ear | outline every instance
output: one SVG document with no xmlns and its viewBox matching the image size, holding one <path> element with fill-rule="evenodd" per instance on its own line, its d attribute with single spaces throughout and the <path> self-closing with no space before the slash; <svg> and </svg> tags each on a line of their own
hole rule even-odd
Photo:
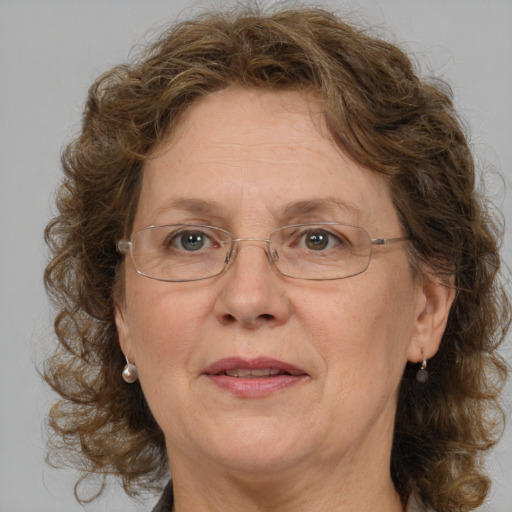
<svg viewBox="0 0 512 512">
<path fill-rule="evenodd" d="M 455 297 L 455 291 L 452 280 L 449 282 L 443 282 L 437 278 L 433 278 L 426 276 L 418 286 L 418 297 L 416 311 L 416 319 L 413 338 L 412 338 L 407 355 L 410 362 L 420 362 L 425 358 L 429 359 L 437 353 L 446 327 L 450 310 Z"/>
<path fill-rule="evenodd" d="M 119 341 L 121 349 L 126 358 L 132 363 L 134 363 L 134 359 L 132 356 L 132 345 L 131 330 L 128 321 L 126 317 L 126 313 L 123 304 L 117 303 L 115 307 L 115 320 L 118 336 Z"/>
</svg>

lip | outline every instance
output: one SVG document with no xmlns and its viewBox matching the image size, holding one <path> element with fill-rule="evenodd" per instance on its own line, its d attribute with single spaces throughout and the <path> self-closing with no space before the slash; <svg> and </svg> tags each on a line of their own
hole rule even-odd
<svg viewBox="0 0 512 512">
<path fill-rule="evenodd" d="M 298 384 L 302 382 L 310 376 L 302 369 L 294 365 L 272 358 L 266 357 L 262 357 L 251 359 L 247 359 L 236 357 L 229 357 L 216 361 L 204 369 L 203 374 L 213 383 L 222 389 L 231 393 L 240 398 L 259 398 L 264 397 Z M 261 370 L 266 369 L 279 370 L 282 374 L 266 377 L 253 378 L 235 377 L 227 375 L 224 372 L 241 368 L 252 370 Z"/>
</svg>

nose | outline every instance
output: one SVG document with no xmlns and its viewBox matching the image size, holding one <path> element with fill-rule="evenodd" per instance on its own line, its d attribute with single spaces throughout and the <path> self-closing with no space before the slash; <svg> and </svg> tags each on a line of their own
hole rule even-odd
<svg viewBox="0 0 512 512">
<path fill-rule="evenodd" d="M 265 244 L 265 240 L 245 239 L 238 239 L 236 244 L 227 269 L 220 278 L 222 288 L 216 299 L 214 310 L 219 321 L 224 324 L 237 323 L 246 328 L 253 329 L 263 326 L 276 326 L 285 323 L 290 314 L 290 307 L 285 293 L 286 284 L 273 266 L 272 257 Z"/>
</svg>

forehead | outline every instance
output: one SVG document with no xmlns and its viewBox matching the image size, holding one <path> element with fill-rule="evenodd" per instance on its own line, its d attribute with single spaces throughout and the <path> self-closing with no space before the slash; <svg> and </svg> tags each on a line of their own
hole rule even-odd
<svg viewBox="0 0 512 512">
<path fill-rule="evenodd" d="M 320 101 L 313 97 L 297 91 L 278 92 L 242 89 L 238 88 L 221 91 L 206 97 L 190 108 L 168 141 L 159 147 L 145 165 L 140 201 L 136 219 L 138 226 L 174 221 L 173 214 L 184 209 L 188 212 L 197 206 L 198 216 L 206 212 L 213 217 L 242 215 L 250 211 L 253 216 L 269 215 L 276 223 L 285 222 L 296 214 L 327 215 L 332 211 L 351 218 L 335 219 L 361 223 L 376 214 L 394 214 L 386 181 L 383 177 L 353 162 L 333 143 L 326 126 Z"/>
</svg>

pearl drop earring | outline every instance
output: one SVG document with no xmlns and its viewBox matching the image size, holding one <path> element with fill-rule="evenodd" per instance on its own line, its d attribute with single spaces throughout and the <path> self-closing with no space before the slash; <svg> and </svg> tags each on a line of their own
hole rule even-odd
<svg viewBox="0 0 512 512">
<path fill-rule="evenodd" d="M 124 381 L 131 384 L 138 380 L 138 373 L 135 364 L 129 362 L 128 358 L 126 358 L 126 362 L 127 362 L 123 369 L 122 373 L 122 377 Z"/>
</svg>

